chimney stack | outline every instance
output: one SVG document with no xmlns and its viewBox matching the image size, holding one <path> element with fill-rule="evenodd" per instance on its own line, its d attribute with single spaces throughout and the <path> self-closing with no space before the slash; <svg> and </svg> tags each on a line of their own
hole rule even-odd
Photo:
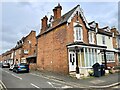
<svg viewBox="0 0 120 90">
<path fill-rule="evenodd" d="M 96 23 L 96 27 L 98 30 L 99 26 L 98 23 Z"/>
<path fill-rule="evenodd" d="M 44 32 L 47 28 L 47 21 L 48 19 L 46 15 L 45 17 L 42 18 L 44 19 L 41 19 L 42 24 L 41 27 L 41 32 Z"/>
<path fill-rule="evenodd" d="M 62 8 L 58 2 L 58 6 L 56 6 L 53 10 L 54 16 L 54 20 L 55 20 L 61 17 L 61 12 Z"/>
<path fill-rule="evenodd" d="M 118 32 L 116 28 L 117 27 L 113 27 L 112 29 L 111 27 L 111 32 L 114 33 L 115 37 L 118 33 Z"/>
</svg>

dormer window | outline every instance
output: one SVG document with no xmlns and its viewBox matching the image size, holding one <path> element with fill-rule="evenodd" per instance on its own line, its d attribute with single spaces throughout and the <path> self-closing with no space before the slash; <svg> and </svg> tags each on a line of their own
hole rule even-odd
<svg viewBox="0 0 120 90">
<path fill-rule="evenodd" d="M 75 41 L 83 41 L 83 36 L 82 32 L 83 34 L 82 26 L 78 24 L 75 26 L 74 27 L 74 33 Z"/>
<path fill-rule="evenodd" d="M 89 43 L 94 44 L 94 32 L 89 32 Z"/>
</svg>

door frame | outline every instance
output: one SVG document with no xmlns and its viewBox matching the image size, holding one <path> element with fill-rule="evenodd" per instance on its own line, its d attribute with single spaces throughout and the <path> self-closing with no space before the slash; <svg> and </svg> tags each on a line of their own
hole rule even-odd
<svg viewBox="0 0 120 90">
<path fill-rule="evenodd" d="M 73 72 L 76 71 L 76 55 L 74 51 L 69 51 L 68 57 L 69 57 L 68 59 L 69 63 L 69 72 Z M 72 56 L 72 62 L 70 62 L 70 57 L 70 53 Z M 73 54 L 74 56 L 74 62 L 73 59 Z M 74 64 L 73 66 L 71 65 Z M 73 70 L 72 71 L 72 69 L 73 69 Z"/>
</svg>

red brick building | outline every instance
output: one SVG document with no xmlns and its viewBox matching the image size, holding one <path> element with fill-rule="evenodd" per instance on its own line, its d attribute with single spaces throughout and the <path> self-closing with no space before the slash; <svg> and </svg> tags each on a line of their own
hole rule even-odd
<svg viewBox="0 0 120 90">
<path fill-rule="evenodd" d="M 98 30 L 98 24 L 94 22 L 88 23 L 83 13 L 83 11 L 79 5 L 78 5 L 68 12 L 62 16 L 61 15 L 62 5 L 61 7 L 59 3 L 53 10 L 53 16 L 51 16 L 49 24 L 48 25 L 48 20 L 47 16 L 43 17 L 43 19 L 41 19 L 41 31 L 37 37 L 37 64 L 40 69 L 43 70 L 53 71 L 54 72 L 67 74 L 73 72 L 81 71 L 80 72 L 80 74 L 88 75 L 88 72 L 96 62 L 102 64 L 102 53 L 100 52 L 104 52 L 104 57 L 106 57 L 106 50 L 110 48 L 106 46 L 107 45 L 97 43 L 97 35 L 101 39 L 100 43 L 104 42 L 104 38 L 101 38 L 105 35 L 108 35 L 104 37 L 107 39 L 106 37 L 110 36 L 110 40 L 112 40 L 112 32 L 108 31 L 107 32 L 103 30 L 101 31 L 104 31 L 102 35 L 100 32 L 100 27 Z M 112 46 L 112 43 L 109 44 Z M 107 63 L 104 64 L 107 65 Z"/>
<path fill-rule="evenodd" d="M 37 57 L 35 56 L 36 54 L 36 32 L 32 30 L 28 35 L 22 38 L 22 39 L 18 41 L 16 46 L 15 47 L 13 52 L 14 54 L 14 60 L 20 62 L 18 63 L 23 62 L 28 62 L 26 61 L 27 59 L 27 58 L 31 57 L 32 59 L 32 55 L 33 56 Z"/>
<path fill-rule="evenodd" d="M 92 47 L 100 49 L 104 49 L 107 47 L 95 45 L 97 44 L 96 43 L 95 30 L 91 30 L 87 22 L 79 5 L 78 5 L 74 8 L 62 16 L 61 17 L 61 12 L 62 8 L 59 3 L 58 6 L 53 9 L 54 17 L 53 15 L 52 22 L 50 22 L 50 26 L 49 28 L 47 22 L 48 18 L 45 16 L 42 20 L 41 31 L 39 35 L 37 37 L 38 44 L 37 51 L 37 63 L 40 68 L 40 69 L 47 70 L 55 72 L 67 74 L 70 72 L 75 72 L 76 70 L 76 60 L 75 47 L 77 46 L 79 51 L 78 52 L 78 67 L 84 67 L 87 63 L 87 59 L 86 61 L 84 60 L 85 56 L 85 53 L 88 51 L 93 50 L 95 55 L 94 58 L 98 57 L 96 56 L 97 50 L 95 49 L 88 49 L 84 47 Z M 89 33 L 93 33 L 92 36 L 94 39 L 91 44 L 90 42 L 89 44 Z M 83 63 L 85 62 L 86 64 Z"/>
<path fill-rule="evenodd" d="M 12 63 L 11 52 L 12 54 L 12 49 L 8 51 L 7 51 L 1 55 L 1 61 L 5 62 Z"/>
</svg>

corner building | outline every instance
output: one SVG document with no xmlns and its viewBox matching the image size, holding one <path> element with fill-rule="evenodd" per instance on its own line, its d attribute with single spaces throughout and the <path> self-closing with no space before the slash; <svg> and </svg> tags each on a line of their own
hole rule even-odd
<svg viewBox="0 0 120 90">
<path fill-rule="evenodd" d="M 88 74 L 89 69 L 91 69 L 93 64 L 94 64 L 97 62 L 101 64 L 102 62 L 101 56 L 98 53 L 98 51 L 105 51 L 107 48 L 107 46 L 99 45 L 97 45 L 97 40 L 96 35 L 98 31 L 97 29 L 97 25 L 95 22 L 95 25 L 91 25 L 94 23 L 89 23 L 87 22 L 80 5 L 78 5 L 68 12 L 62 16 L 61 15 L 62 6 L 59 3 L 53 10 L 53 12 L 54 16 L 51 16 L 49 24 L 48 23 L 47 24 L 48 20 L 47 16 L 43 17 L 43 19 L 41 19 L 41 31 L 37 37 L 37 66 L 42 70 L 46 70 L 59 73 L 67 74 L 76 72 L 76 67 L 78 67 L 80 72 L 80 74 L 87 76 Z M 76 50 L 77 52 L 77 57 L 76 54 Z"/>
</svg>

